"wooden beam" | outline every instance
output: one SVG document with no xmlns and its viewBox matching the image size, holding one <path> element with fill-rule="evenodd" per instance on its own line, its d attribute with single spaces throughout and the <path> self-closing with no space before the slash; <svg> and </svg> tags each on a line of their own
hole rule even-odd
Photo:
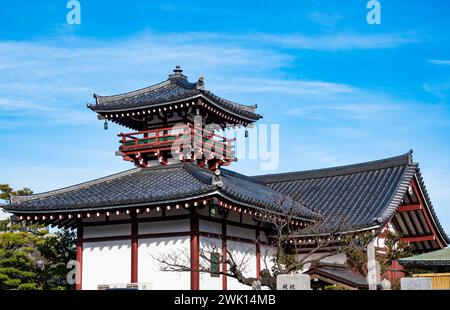
<svg viewBox="0 0 450 310">
<path fill-rule="evenodd" d="M 397 212 L 407 212 L 411 211 L 420 210 L 422 209 L 422 206 L 419 204 L 412 204 L 408 205 L 403 205 L 398 207 Z"/>
<path fill-rule="evenodd" d="M 423 236 L 419 236 L 405 237 L 401 238 L 401 241 L 404 242 L 418 242 L 429 241 L 436 240 L 436 236 L 434 235 L 425 235 Z"/>
<path fill-rule="evenodd" d="M 75 289 L 78 290 L 82 290 L 82 271 L 83 249 L 83 225 L 81 220 L 77 220 L 77 231 L 76 252 L 76 258 L 78 265 L 77 263 L 76 270 L 76 278 Z"/>
<path fill-rule="evenodd" d="M 67 218 L 59 224 L 61 225 L 59 226 L 64 227 L 69 226 L 69 223 L 73 222 L 74 220 L 73 218 L 69 219 L 70 218 Z"/>
<path fill-rule="evenodd" d="M 227 225 L 225 220 L 223 220 L 222 223 L 222 272 L 225 273 L 227 272 Z M 223 290 L 227 290 L 227 279 L 228 277 L 224 274 L 222 274 L 222 288 Z"/>
<path fill-rule="evenodd" d="M 138 283 L 138 226 L 137 217 L 136 213 L 133 213 L 132 217 L 131 232 L 131 283 Z"/>
<path fill-rule="evenodd" d="M 190 252 L 191 260 L 190 264 L 191 272 L 191 290 L 200 290 L 199 279 L 199 249 L 199 241 L 200 237 L 199 230 L 199 219 L 198 215 L 195 209 L 191 212 L 190 225 Z"/>
<path fill-rule="evenodd" d="M 260 231 L 259 227 L 257 227 L 255 232 L 256 248 L 256 278 L 259 279 L 260 279 L 261 267 L 260 246 Z"/>
<path fill-rule="evenodd" d="M 438 233 L 435 228 L 432 222 L 431 221 L 428 208 L 425 207 L 426 205 L 423 198 L 422 197 L 421 192 L 418 185 L 414 179 L 411 183 L 411 185 L 420 205 L 424 207 L 422 210 L 422 214 L 423 214 L 427 223 L 430 228 L 430 229 L 434 236 L 438 237 Z M 436 238 L 432 240 L 436 240 L 440 248 L 444 248 L 446 245 L 438 238 Z"/>
</svg>

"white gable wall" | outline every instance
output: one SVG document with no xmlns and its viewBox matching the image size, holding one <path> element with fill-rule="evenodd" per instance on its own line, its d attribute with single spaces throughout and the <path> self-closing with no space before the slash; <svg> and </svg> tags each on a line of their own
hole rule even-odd
<svg viewBox="0 0 450 310">
<path fill-rule="evenodd" d="M 140 283 L 150 283 L 153 289 L 172 290 L 190 290 L 190 272 L 166 272 L 160 270 L 160 264 L 157 259 L 161 255 L 168 254 L 177 255 L 189 262 L 190 252 L 190 237 L 165 237 L 161 238 L 156 238 L 140 239 L 138 249 L 138 278 Z"/>
<path fill-rule="evenodd" d="M 115 240 L 113 241 L 91 242 L 84 243 L 83 248 L 82 277 L 82 288 L 88 290 L 96 290 L 99 284 L 126 283 L 130 283 L 131 271 L 131 240 Z"/>
<path fill-rule="evenodd" d="M 190 289 L 190 272 L 169 272 L 161 271 L 161 265 L 156 258 L 166 254 L 184 257 L 185 263 L 189 266 L 190 258 L 190 219 L 181 219 L 179 220 L 140 222 L 138 226 L 138 232 L 140 236 L 138 240 L 138 283 L 150 284 L 149 288 L 158 289 Z M 83 234 L 85 240 L 83 245 L 82 282 L 82 289 L 96 289 L 101 284 L 125 284 L 131 282 L 131 224 L 114 224 L 110 225 L 85 226 Z M 255 230 L 227 224 L 227 235 L 232 237 L 245 239 L 247 241 L 228 240 L 227 245 L 246 276 L 256 277 L 256 247 L 254 243 L 255 237 Z M 210 249 L 215 248 L 221 255 L 222 243 L 220 237 L 222 230 L 222 224 L 205 220 L 199 220 L 199 228 L 201 233 L 211 233 L 216 236 L 209 237 L 202 234 L 199 239 L 201 249 Z M 212 277 L 210 273 L 200 273 L 200 289 L 222 289 L 222 277 Z M 250 289 L 251 287 L 240 284 L 235 279 L 227 277 L 228 289 Z M 265 250 L 261 250 L 261 268 L 264 268 L 263 258 Z M 163 236 L 168 233 L 178 233 L 180 236 Z M 211 262 L 200 262 L 204 266 L 209 267 Z M 115 237 L 124 240 L 114 240 Z M 130 239 L 125 239 L 128 235 Z"/>
</svg>

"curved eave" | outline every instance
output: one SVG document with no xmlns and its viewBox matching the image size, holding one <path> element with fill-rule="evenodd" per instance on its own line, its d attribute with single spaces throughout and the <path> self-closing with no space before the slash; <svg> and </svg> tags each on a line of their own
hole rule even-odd
<svg viewBox="0 0 450 310">
<path fill-rule="evenodd" d="M 170 85 L 170 80 L 166 80 L 157 84 L 132 91 L 114 95 L 104 96 L 99 95 L 94 93 L 93 96 L 96 100 L 97 105 L 100 101 L 105 101 L 102 103 L 106 103 L 133 97 L 147 93 L 164 87 Z"/>
<path fill-rule="evenodd" d="M 439 234 L 439 236 L 445 245 L 446 246 L 450 245 L 450 240 L 449 236 L 445 233 L 444 229 L 441 224 L 438 218 L 434 208 L 431 202 L 431 199 L 426 189 L 426 187 L 419 168 L 418 167 L 416 176 L 415 177 L 416 182 L 419 184 L 419 188 L 424 199 L 426 207 L 430 213 L 431 215 L 431 219 L 436 230 Z"/>
<path fill-rule="evenodd" d="M 225 192 L 219 189 L 205 191 L 196 195 L 186 196 L 171 199 L 167 199 L 135 203 L 111 205 L 102 205 L 78 208 L 65 209 L 62 205 L 60 209 L 56 208 L 49 210 L 29 210 L 28 208 L 22 209 L 14 207 L 10 208 L 6 207 L 4 211 L 19 215 L 34 215 L 57 214 L 64 214 L 98 212 L 102 212 L 109 211 L 113 212 L 117 210 L 132 209 L 142 207 L 164 206 L 168 204 L 183 204 L 189 201 L 200 199 L 205 199 L 218 196 L 230 202 L 239 206 L 255 210 L 257 212 L 267 212 L 269 207 L 263 204 L 253 204 L 245 202 L 236 197 Z M 312 217 L 302 216 L 296 216 L 294 220 L 298 220 L 308 222 L 314 222 L 319 216 L 314 214 Z M 281 215 L 283 214 L 275 210 L 272 213 L 276 215 Z"/>
<path fill-rule="evenodd" d="M 197 94 L 195 95 L 158 103 L 151 103 L 137 107 L 118 109 L 107 109 L 103 107 L 99 108 L 97 104 L 89 104 L 86 106 L 93 111 L 100 114 L 117 113 L 131 112 L 162 107 L 187 101 L 198 99 L 200 98 L 206 101 L 212 105 L 216 108 L 221 110 L 236 117 L 244 120 L 248 122 L 252 122 L 256 121 L 262 117 L 262 115 L 241 109 L 239 112 L 229 108 L 220 103 L 213 100 L 209 98 L 203 94 Z"/>
</svg>

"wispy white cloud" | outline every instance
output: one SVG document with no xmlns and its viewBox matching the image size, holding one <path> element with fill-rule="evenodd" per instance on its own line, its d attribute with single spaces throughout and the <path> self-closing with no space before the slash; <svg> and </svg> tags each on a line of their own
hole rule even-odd
<svg viewBox="0 0 450 310">
<path fill-rule="evenodd" d="M 15 110 L 22 109 L 30 111 L 30 110 L 35 111 L 50 111 L 53 109 L 52 108 L 33 103 L 33 102 L 23 100 L 19 100 L 0 98 L 0 110 Z"/>
<path fill-rule="evenodd" d="M 312 22 L 318 24 L 322 26 L 329 27 L 335 26 L 338 22 L 338 21 L 342 19 L 342 16 L 338 14 L 329 14 L 324 12 L 314 11 L 315 12 L 311 12 L 307 15 L 307 19 Z"/>
<path fill-rule="evenodd" d="M 288 114 L 298 116 L 315 119 L 322 118 L 327 118 L 331 115 L 352 119 L 367 120 L 376 120 L 383 116 L 385 119 L 395 117 L 391 112 L 401 112 L 406 110 L 406 106 L 402 106 L 396 103 L 389 104 L 383 103 L 367 103 L 361 102 L 349 103 L 341 102 L 345 100 L 338 100 L 338 102 L 329 104 L 325 103 L 322 104 L 306 105 L 302 107 L 298 107 L 290 110 Z"/>
<path fill-rule="evenodd" d="M 440 65 L 445 65 L 450 66 L 450 60 L 446 60 L 432 59 L 430 60 L 428 60 L 428 62 L 433 64 Z"/>
<path fill-rule="evenodd" d="M 176 63 L 183 65 L 184 69 L 195 74 L 194 79 L 205 72 L 224 78 L 234 72 L 254 70 L 259 67 L 259 72 L 269 71 L 292 61 L 292 57 L 272 50 L 256 49 L 234 46 L 222 45 L 218 42 L 199 43 L 199 39 L 191 34 L 167 36 L 145 33 L 127 39 L 106 41 L 95 41 L 84 38 L 65 37 L 40 41 L 0 41 L 0 109 L 8 112 L 0 115 L 1 127 L 8 126 L 15 127 L 31 123 L 24 121 L 27 115 L 34 114 L 34 121 L 30 124 L 39 126 L 54 122 L 58 123 L 70 121 L 71 125 L 92 120 L 92 115 L 83 110 L 87 102 L 92 102 L 90 95 L 94 92 L 102 94 L 110 94 L 146 86 L 161 81 L 161 72 L 169 73 Z M 23 116 L 21 120 L 11 120 L 7 117 Z"/>
<path fill-rule="evenodd" d="M 330 50 L 334 51 L 343 50 L 359 50 L 378 49 L 395 48 L 405 44 L 415 43 L 421 40 L 414 34 L 387 33 L 375 34 L 359 34 L 347 32 L 340 32 L 342 33 L 319 35 L 289 34 L 285 35 L 260 34 L 259 39 L 288 48 L 315 50 Z"/>
<path fill-rule="evenodd" d="M 38 125 L 53 121 L 58 122 L 67 122 L 67 115 L 72 115 L 73 123 L 89 121 L 88 113 L 80 113 L 86 102 L 92 101 L 89 95 L 94 92 L 102 94 L 110 94 L 142 87 L 160 81 L 162 72 L 167 72 L 182 59 L 183 68 L 199 77 L 205 72 L 217 78 L 211 80 L 212 84 L 218 85 L 218 91 L 238 93 L 242 92 L 265 93 L 282 93 L 287 95 L 330 97 L 336 94 L 345 94 L 356 93 L 352 86 L 324 81 L 306 80 L 289 80 L 270 78 L 254 78 L 254 76 L 270 76 L 273 71 L 289 65 L 294 59 L 289 53 L 278 50 L 279 45 L 292 48 L 320 49 L 383 48 L 414 41 L 412 38 L 399 35 L 351 35 L 340 33 L 332 35 L 307 36 L 301 34 L 279 35 L 257 33 L 253 34 L 229 35 L 218 33 L 188 33 L 163 35 L 146 31 L 130 38 L 111 40 L 94 40 L 87 38 L 78 38 L 73 36 L 53 38 L 37 41 L 0 41 L 0 93 L 1 97 L 0 108 L 8 111 L 9 115 L 25 115 L 47 111 L 33 124 Z M 8 124 L 8 120 L 2 115 L 2 125 Z M 15 126 L 20 126 L 21 122 L 14 122 Z"/>
<path fill-rule="evenodd" d="M 224 85 L 218 85 L 218 90 L 220 91 L 238 93 L 279 93 L 287 95 L 315 95 L 326 96 L 345 93 L 352 93 L 356 91 L 351 85 L 313 80 L 296 80 L 265 78 L 237 78 Z"/>
<path fill-rule="evenodd" d="M 338 166 L 348 164 L 347 159 L 341 155 L 338 154 L 329 148 L 324 148 L 317 145 L 308 144 L 310 145 L 297 146 L 293 148 L 294 155 L 297 160 L 308 163 L 308 169 L 322 168 L 327 167 Z"/>
<path fill-rule="evenodd" d="M 423 89 L 427 92 L 435 96 L 439 99 L 441 103 L 445 103 L 450 93 L 450 83 L 443 82 L 441 83 L 426 83 L 423 85 Z"/>
</svg>

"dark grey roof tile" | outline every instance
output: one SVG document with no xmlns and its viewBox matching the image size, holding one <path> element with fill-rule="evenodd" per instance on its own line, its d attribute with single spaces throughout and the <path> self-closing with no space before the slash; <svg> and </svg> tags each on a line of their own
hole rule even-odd
<svg viewBox="0 0 450 310">
<path fill-rule="evenodd" d="M 197 88 L 195 83 L 189 83 L 184 75 L 171 75 L 166 81 L 138 90 L 122 94 L 109 96 L 102 96 L 95 94 L 96 103 L 87 106 L 95 112 L 102 113 L 124 111 L 136 109 L 153 107 L 173 102 L 203 97 L 219 107 L 251 120 L 258 120 L 262 116 L 255 113 L 256 106 L 252 106 L 242 105 L 225 99 L 218 96 L 207 90 Z"/>
<path fill-rule="evenodd" d="M 358 230 L 380 227 L 387 223 L 394 214 L 414 176 L 418 177 L 422 189 L 425 187 L 417 164 L 412 162 L 412 151 L 407 154 L 386 159 L 346 166 L 306 171 L 256 176 L 255 178 L 282 193 L 291 196 L 297 201 L 324 216 L 319 228 L 324 232 L 339 229 L 343 231 Z M 439 231 L 448 242 L 448 238 L 438 220 L 428 195 L 425 190 L 425 196 Z M 308 228 L 304 230 L 305 234 L 311 233 Z"/>
<path fill-rule="evenodd" d="M 280 208 L 295 207 L 299 218 L 307 220 L 314 220 L 320 218 L 319 214 L 314 212 L 294 201 L 291 197 L 280 194 L 273 189 L 254 179 L 228 170 L 223 170 L 220 177 L 223 184 L 220 186 L 213 183 L 214 172 L 189 163 L 181 163 L 149 168 L 137 168 L 107 177 L 58 190 L 19 198 L 5 208 L 12 212 L 46 212 L 59 211 L 59 212 L 96 210 L 130 205 L 164 203 L 168 201 L 190 199 L 199 195 L 209 195 L 218 193 L 239 203 L 249 205 L 253 207 L 266 209 L 271 208 L 275 211 L 280 211 Z M 279 204 L 277 198 L 284 197 L 283 204 Z"/>
</svg>

